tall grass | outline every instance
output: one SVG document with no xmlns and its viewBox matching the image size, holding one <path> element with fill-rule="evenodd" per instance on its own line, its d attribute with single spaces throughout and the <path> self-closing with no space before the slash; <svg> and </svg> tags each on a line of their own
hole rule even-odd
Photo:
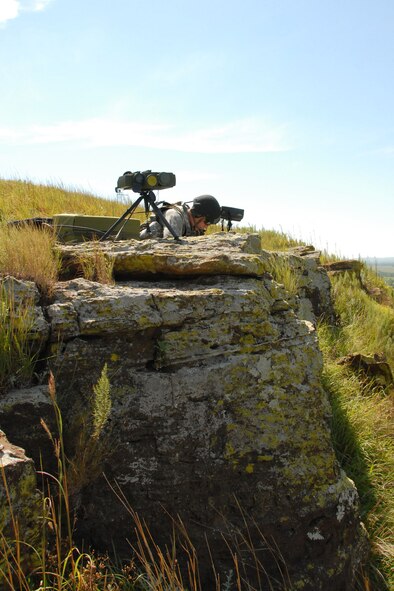
<svg viewBox="0 0 394 591">
<path fill-rule="evenodd" d="M 68 189 L 60 184 L 56 185 L 50 184 L 46 185 L 36 184 L 26 180 L 8 180 L 0 179 L 0 221 L 7 221 L 36 217 L 49 217 L 55 214 L 64 213 L 74 213 L 94 215 L 104 215 L 117 216 L 124 212 L 125 206 L 114 200 L 107 200 L 81 190 Z"/>
<path fill-rule="evenodd" d="M 259 228 L 255 225 L 244 226 L 236 224 L 232 227 L 232 231 L 242 234 L 249 233 L 256 233 L 260 236 L 262 249 L 270 251 L 286 251 L 293 247 L 306 245 L 306 243 L 301 240 L 299 240 L 289 234 L 282 231 L 278 231 L 273 229 L 269 229 Z M 217 224 L 217 225 L 208 226 L 207 235 L 222 232 L 221 225 Z M 226 227 L 224 227 L 224 231 L 226 231 Z"/>
<path fill-rule="evenodd" d="M 381 391 L 371 388 L 326 356 L 323 375 L 323 384 L 329 395 L 333 414 L 332 423 L 332 434 L 334 446 L 339 460 L 346 473 L 354 480 L 360 495 L 362 518 L 366 525 L 372 545 L 372 555 L 367 568 L 370 577 L 374 584 L 374 591 L 394 589 L 394 500 L 392 494 L 394 483 L 393 401 L 382 395 Z M 319 336 L 320 342 L 324 345 L 325 337 L 321 328 Z"/>
<path fill-rule="evenodd" d="M 366 293 L 359 281 L 354 275 L 346 273 L 332 277 L 332 284 L 335 308 L 341 322 L 341 329 L 336 347 L 348 352 L 360 352 L 365 354 L 378 353 L 383 353 L 394 369 L 394 308 L 390 306 L 384 306 L 378 303 Z"/>
<path fill-rule="evenodd" d="M 56 237 L 50 229 L 38 229 L 31 227 L 18 228 L 6 225 L 8 221 L 40 217 L 50 217 L 55 214 L 67 212 L 72 213 L 96 215 L 119 216 L 124 212 L 125 206 L 119 202 L 104 199 L 82 191 L 68 190 L 62 186 L 38 185 L 29 181 L 7 180 L 0 180 L 0 275 L 11 275 L 18 278 L 35 281 L 45 299 L 50 299 L 54 284 L 57 280 L 61 263 L 58 252 L 55 247 Z M 107 283 L 112 283 L 112 263 L 97 249 L 94 258 L 83 258 L 81 264 L 84 276 L 89 279 Z"/>
<path fill-rule="evenodd" d="M 368 573 L 374 591 L 385 591 L 394 588 L 394 474 L 394 405 L 393 392 L 378 386 L 372 381 L 368 382 L 365 377 L 338 363 L 341 357 L 356 352 L 367 354 L 379 353 L 384 355 L 394 371 L 394 308 L 377 303 L 366 291 L 364 282 L 350 273 L 332 277 L 334 304 L 339 323 L 333 327 L 323 322 L 319 327 L 319 341 L 324 358 L 323 384 L 329 395 L 333 412 L 332 427 L 333 442 L 339 460 L 346 472 L 355 482 L 360 495 L 362 514 L 372 543 L 372 555 L 368 567 Z M 373 287 L 374 278 L 368 274 L 369 288 Z"/>
<path fill-rule="evenodd" d="M 4 486 L 7 494 L 13 532 L 11 539 L 0 532 L 0 587 L 2 591 L 136 591 L 139 576 L 132 563 L 126 564 L 121 568 L 115 568 L 106 556 L 96 556 L 94 552 L 82 552 L 74 545 L 73 538 L 74 515 L 70 500 L 70 477 L 69 473 L 70 463 L 65 453 L 63 434 L 63 420 L 56 398 L 55 382 L 52 375 L 49 381 L 49 394 L 53 405 L 56 421 L 56 434 L 52 433 L 42 420 L 42 424 L 50 439 L 57 462 L 57 474 L 53 475 L 42 471 L 42 513 L 40 517 L 41 539 L 37 545 L 32 545 L 30 540 L 24 538 L 21 534 L 17 518 L 14 514 L 11 497 L 3 469 Z M 100 383 L 97 388 L 106 388 Z M 96 439 L 101 434 L 97 430 Z M 104 423 L 101 416 L 101 428 Z"/>
<path fill-rule="evenodd" d="M 268 267 L 276 282 L 283 284 L 287 291 L 291 296 L 295 296 L 299 293 L 300 287 L 300 278 L 299 273 L 295 272 L 294 268 L 293 268 L 289 259 L 282 256 L 271 255 L 271 257 L 268 263 Z"/>
<path fill-rule="evenodd" d="M 242 518 L 243 525 L 242 532 L 239 527 L 227 522 L 224 516 L 220 516 L 227 531 L 222 531 L 222 540 L 232 561 L 226 573 L 219 573 L 216 568 L 212 550 L 206 538 L 207 552 L 210 559 L 210 565 L 205 565 L 205 571 L 211 570 L 209 589 L 213 591 L 292 591 L 292 586 L 285 562 L 279 550 L 274 543 L 269 544 L 256 522 L 250 519 L 235 498 L 235 502 Z M 129 514 L 134 525 L 135 543 L 132 547 L 134 554 L 142 570 L 140 576 L 144 591 L 205 591 L 202 581 L 198 554 L 180 517 L 165 516 L 170 518 L 172 529 L 169 545 L 163 548 L 157 544 L 148 526 L 133 509 L 119 486 L 113 486 L 107 481 L 115 495 Z M 261 550 L 270 555 L 272 571 L 276 571 L 276 575 L 268 574 L 261 560 Z M 251 529 L 257 533 L 257 550 L 252 539 Z"/>
<path fill-rule="evenodd" d="M 362 282 L 366 290 L 373 298 L 387 306 L 394 308 L 394 287 L 389 285 L 382 276 L 369 266 L 364 264 L 362 268 L 361 276 Z"/>
<path fill-rule="evenodd" d="M 30 301 L 16 302 L 12 289 L 6 289 L 0 282 L 0 393 L 8 388 L 17 387 L 22 387 L 30 383 L 33 375 L 37 353 L 31 339 L 31 333 L 34 322 L 32 311 L 33 302 Z"/>
<path fill-rule="evenodd" d="M 54 247 L 55 239 L 51 230 L 39 229 L 32 227 L 17 228 L 4 226 L 0 228 L 0 275 L 9 275 L 16 278 L 34 281 L 45 299 L 50 299 L 54 285 L 57 280 L 60 266 L 60 259 Z"/>
<path fill-rule="evenodd" d="M 94 240 L 92 252 L 88 255 L 81 253 L 78 258 L 78 262 L 82 271 L 83 277 L 89 280 L 99 282 L 103 284 L 114 284 L 113 271 L 115 259 L 107 256 L 100 246 L 100 242 Z"/>
</svg>

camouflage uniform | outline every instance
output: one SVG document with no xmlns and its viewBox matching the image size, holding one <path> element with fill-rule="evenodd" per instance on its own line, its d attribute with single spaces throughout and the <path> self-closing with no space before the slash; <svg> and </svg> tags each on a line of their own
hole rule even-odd
<svg viewBox="0 0 394 591">
<path fill-rule="evenodd" d="M 187 205 L 184 204 L 180 205 L 173 205 L 163 211 L 163 215 L 177 235 L 178 236 L 189 236 L 195 234 L 190 223 L 188 213 L 189 209 Z M 156 220 L 154 220 L 149 223 L 148 228 L 144 228 L 140 233 L 140 239 L 153 238 L 172 238 L 172 234 L 170 232 L 164 225 L 164 227 Z"/>
</svg>

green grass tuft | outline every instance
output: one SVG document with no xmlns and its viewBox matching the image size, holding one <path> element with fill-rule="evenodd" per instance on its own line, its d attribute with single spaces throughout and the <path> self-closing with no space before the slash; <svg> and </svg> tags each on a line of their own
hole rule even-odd
<svg viewBox="0 0 394 591">
<path fill-rule="evenodd" d="M 16 303 L 12 290 L 8 290 L 0 283 L 0 393 L 7 389 L 15 387 L 22 387 L 30 383 L 33 374 L 37 354 L 31 340 L 31 333 L 34 321 L 31 313 L 34 303 L 28 300 L 20 303 Z"/>
<path fill-rule="evenodd" d="M 107 364 L 105 364 L 98 381 L 93 387 L 94 396 L 93 401 L 93 429 L 92 436 L 95 440 L 99 437 L 104 427 L 108 420 L 112 405 L 110 390 L 110 382 L 108 376 L 108 371 Z"/>
</svg>

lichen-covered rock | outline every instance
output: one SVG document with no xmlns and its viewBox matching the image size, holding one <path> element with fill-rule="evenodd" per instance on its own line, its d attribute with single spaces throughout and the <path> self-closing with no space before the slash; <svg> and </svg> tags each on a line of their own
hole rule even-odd
<svg viewBox="0 0 394 591">
<path fill-rule="evenodd" d="M 363 263 L 359 260 L 350 259 L 352 260 L 342 260 L 325 263 L 324 267 L 327 272 L 331 274 L 337 274 L 350 273 L 355 275 L 359 280 L 361 272 Z"/>
<path fill-rule="evenodd" d="M 313 590 L 352 589 L 364 538 L 357 511 L 357 490 L 336 463 L 330 437 L 328 401 L 320 385 L 321 358 L 313 325 L 298 318 L 284 298 L 284 291 L 269 278 L 223 276 L 159 282 L 127 282 L 110 287 L 79 279 L 58 286 L 55 303 L 46 310 L 52 324 L 52 368 L 56 376 L 58 395 L 70 429 L 82 404 L 88 404 L 93 387 L 106 363 L 111 384 L 112 406 L 102 467 L 107 480 L 97 478 L 82 493 L 80 500 L 79 534 L 99 547 L 108 546 L 110 536 L 118 552 L 127 551 L 134 524 L 116 500 L 107 482 L 118 485 L 132 507 L 147 520 L 157 542 L 168 542 L 169 525 L 162 508 L 174 517 L 179 515 L 199 553 L 202 576 L 208 578 L 209 562 L 205 544 L 208 539 L 217 569 L 223 574 L 233 567 L 225 539 L 248 535 L 270 580 L 287 575 L 294 588 Z M 251 582 L 257 575 L 246 567 L 246 575 Z M 250 561 L 242 549 L 238 560 Z"/>
<path fill-rule="evenodd" d="M 13 301 L 19 304 L 25 303 L 36 305 L 38 305 L 40 300 L 40 295 L 37 287 L 34 282 L 26 280 L 21 280 L 11 276 L 0 277 L 0 288 L 8 297 L 8 301 Z"/>
<path fill-rule="evenodd" d="M 184 238 L 178 241 L 171 239 L 161 239 L 138 241 L 134 240 L 115 242 L 90 243 L 71 245 L 59 245 L 59 251 L 61 255 L 65 274 L 73 275 L 82 269 L 81 260 L 94 259 L 99 252 L 113 262 L 113 272 L 117 278 L 125 278 L 157 275 L 176 276 L 217 275 L 219 274 L 234 275 L 261 276 L 266 269 L 260 255 L 261 248 L 259 236 L 255 235 L 248 235 L 224 233 L 215 235 Z"/>
<path fill-rule="evenodd" d="M 268 270 L 276 278 L 276 271 L 285 267 L 290 270 L 296 291 L 287 295 L 287 299 L 295 309 L 300 318 L 315 322 L 317 318 L 324 316 L 328 319 L 333 319 L 334 315 L 331 298 L 331 285 L 326 270 L 320 265 L 320 253 L 312 247 L 296 247 L 284 252 L 272 252 L 262 250 L 260 237 L 256 234 L 219 233 L 207 236 L 190 237 L 177 241 L 170 239 L 138 241 L 134 240 L 117 242 L 90 243 L 71 245 L 59 245 L 65 276 L 72 277 L 83 274 L 81 261 L 94 260 L 99 253 L 112 262 L 114 275 L 117 279 L 148 278 L 154 276 L 161 278 L 225 275 L 262 277 Z M 63 307 L 63 312 L 67 317 L 67 309 Z"/>
<path fill-rule="evenodd" d="M 20 280 L 10 276 L 0 277 L 0 298 L 9 309 L 14 317 L 18 317 L 24 325 L 29 336 L 29 340 L 35 342 L 35 348 L 38 349 L 45 344 L 49 333 L 49 326 L 44 317 L 42 308 L 40 305 L 40 294 L 37 287 L 34 282 L 25 280 Z"/>
<path fill-rule="evenodd" d="M 72 279 L 57 284 L 52 303 L 44 308 L 44 316 L 49 325 L 47 362 L 54 373 L 59 404 L 63 413 L 65 445 L 73 466 L 74 501 L 78 510 L 77 534 L 98 549 L 112 550 L 129 555 L 134 529 L 132 517 L 119 500 L 122 496 L 147 523 L 157 544 L 168 544 L 173 519 L 180 518 L 197 550 L 203 589 L 213 589 L 211 561 L 224 581 L 235 568 L 231 551 L 236 554 L 243 576 L 254 589 L 260 579 L 261 587 L 303 589 L 307 591 L 352 591 L 355 572 L 363 557 L 365 538 L 358 514 L 358 492 L 336 462 L 330 436 L 330 406 L 319 381 L 322 364 L 314 324 L 317 316 L 330 310 L 328 278 L 311 249 L 274 255 L 261 250 L 258 237 L 223 233 L 213 236 L 164 240 L 110 242 L 59 247 Z M 92 438 L 92 395 L 105 367 L 110 381 L 111 406 L 99 439 Z M 74 276 L 81 268 L 81 257 L 97 257 L 97 252 L 113 261 L 116 285 L 104 285 Z M 279 256 L 297 277 L 296 291 L 291 293 L 272 278 L 272 265 Z M 14 410 L 25 396 L 33 414 L 47 409 L 44 390 L 13 397 Z"/>
<path fill-rule="evenodd" d="M 291 283 L 290 295 L 289 300 L 296 312 L 298 317 L 315 323 L 317 319 L 323 317 L 330 321 L 334 320 L 334 313 L 331 296 L 331 284 L 325 268 L 320 263 L 320 252 L 315 250 L 311 247 L 296 247 L 284 252 L 274 252 L 262 251 L 261 256 L 276 280 L 282 282 L 281 276 L 288 276 Z"/>
<path fill-rule="evenodd" d="M 56 460 L 52 444 L 48 435 L 42 424 L 42 420 L 54 437 L 58 436 L 53 405 L 49 395 L 47 385 L 40 385 L 29 388 L 14 389 L 0 396 L 0 424 L 6 433 L 8 438 L 16 444 L 20 445 L 29 450 L 29 455 L 34 461 L 36 467 L 44 466 L 45 470 L 54 474 L 56 470 Z"/>
<path fill-rule="evenodd" d="M 39 542 L 41 537 L 41 523 L 40 519 L 41 499 L 36 487 L 36 473 L 33 461 L 26 457 L 23 449 L 12 444 L 8 440 L 4 432 L 0 430 L 0 531 L 8 543 L 10 552 L 16 552 L 15 541 L 20 540 L 20 562 L 22 566 L 32 562 L 35 558 L 34 549 L 40 550 Z M 6 546 L 1 545 L 5 555 Z M 14 564 L 11 558 L 9 563 Z"/>
</svg>

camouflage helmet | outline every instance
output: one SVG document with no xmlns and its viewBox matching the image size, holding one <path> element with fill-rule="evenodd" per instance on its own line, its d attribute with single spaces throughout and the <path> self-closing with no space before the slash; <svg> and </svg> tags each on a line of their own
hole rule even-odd
<svg viewBox="0 0 394 591">
<path fill-rule="evenodd" d="M 206 221 L 210 224 L 214 224 L 218 222 L 220 218 L 221 208 L 216 198 L 211 195 L 202 195 L 194 198 L 191 208 L 191 212 L 194 217 L 205 217 Z"/>
</svg>

